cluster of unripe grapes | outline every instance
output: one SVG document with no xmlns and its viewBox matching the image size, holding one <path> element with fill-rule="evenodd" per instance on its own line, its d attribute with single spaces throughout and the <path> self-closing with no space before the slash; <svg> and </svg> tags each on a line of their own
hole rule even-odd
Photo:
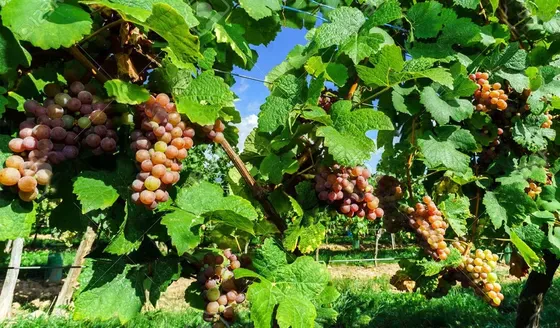
<svg viewBox="0 0 560 328">
<path fill-rule="evenodd" d="M 486 112 L 495 109 L 502 111 L 506 110 L 508 106 L 507 102 L 508 96 L 502 88 L 500 83 L 489 84 L 488 80 L 490 74 L 486 73 L 477 72 L 468 76 L 471 80 L 478 84 L 478 89 L 475 91 L 474 96 L 476 104 L 476 110 Z"/>
<path fill-rule="evenodd" d="M 339 165 L 335 165 L 331 168 L 324 168 L 315 178 L 316 183 L 315 187 L 318 197 L 321 201 L 325 201 L 336 206 L 339 212 L 349 217 L 353 217 L 366 218 L 371 221 L 383 217 L 384 213 L 383 209 L 379 207 L 379 199 L 373 193 L 373 186 L 369 184 L 368 180 L 371 176 L 370 171 L 362 167 L 346 168 Z"/>
<path fill-rule="evenodd" d="M 553 120 L 553 116 L 551 114 L 547 112 L 545 115 L 546 115 L 546 121 L 540 126 L 543 128 L 551 128 L 553 123 L 552 118 Z"/>
<path fill-rule="evenodd" d="M 214 328 L 225 327 L 224 322 L 232 322 L 235 317 L 235 306 L 244 302 L 246 298 L 245 294 L 239 291 L 246 289 L 246 282 L 243 280 L 235 279 L 233 270 L 241 267 L 241 263 L 236 255 L 232 254 L 230 249 L 223 250 L 223 256 L 219 254 L 208 253 L 204 256 L 203 265 L 197 278 L 203 289 L 203 296 L 206 302 L 206 306 L 203 319 L 206 321 L 214 323 Z"/>
<path fill-rule="evenodd" d="M 448 255 L 450 254 L 450 250 L 447 244 L 444 240 L 446 231 L 448 224 L 443 218 L 441 212 L 429 196 L 424 196 L 422 200 L 424 203 L 417 203 L 414 208 L 410 207 L 407 211 L 409 215 L 409 224 L 422 239 L 430 247 L 425 249 L 433 258 L 443 260 L 447 259 Z"/>
<path fill-rule="evenodd" d="M 329 112 L 333 104 L 338 101 L 338 98 L 334 91 L 328 89 L 323 91 L 318 101 L 318 105 L 323 108 L 326 112 Z"/>
<path fill-rule="evenodd" d="M 538 186 L 535 182 L 530 182 L 529 185 L 529 187 L 525 188 L 525 191 L 530 198 L 535 199 L 542 191 L 542 187 Z"/>
<path fill-rule="evenodd" d="M 391 176 L 384 175 L 377 180 L 377 185 L 374 194 L 379 198 L 380 202 L 379 206 L 384 209 L 383 226 L 390 233 L 396 233 L 404 227 L 402 223 L 406 224 L 406 216 L 399 211 L 399 206 L 397 202 L 403 198 L 404 192 L 399 180 Z"/>
<path fill-rule="evenodd" d="M 494 306 L 499 306 L 505 297 L 501 292 L 501 286 L 498 282 L 498 277 L 495 271 L 499 257 L 497 254 L 493 254 L 490 250 L 477 249 L 474 254 L 470 253 L 465 254 L 466 250 L 464 245 L 459 241 L 454 241 L 452 245 L 463 254 L 463 262 L 458 268 L 465 274 L 458 277 L 464 287 L 473 287 L 476 293 L 483 296 Z"/>
<path fill-rule="evenodd" d="M 34 100 L 27 100 L 23 105 L 28 118 L 20 124 L 18 136 L 10 141 L 8 145 L 11 151 L 19 155 L 10 157 L 0 175 L 0 183 L 5 186 L 16 186 L 21 200 L 30 201 L 36 198 L 38 194 L 37 185 L 48 185 L 52 176 L 52 166 L 64 161 L 77 158 L 82 147 L 90 149 L 94 155 L 98 155 L 115 152 L 117 148 L 117 135 L 114 122 L 108 117 L 111 107 L 98 97 L 94 96 L 94 89 L 90 88 L 79 82 L 73 82 L 65 93 L 58 84 L 46 84 L 44 91 L 48 98 L 41 104 Z"/>
<path fill-rule="evenodd" d="M 209 139 L 217 143 L 222 143 L 225 139 L 225 137 L 223 133 L 225 130 L 225 125 L 220 119 L 216 120 L 214 125 L 207 125 L 202 127 L 203 131 L 208 134 L 207 135 Z"/>
<path fill-rule="evenodd" d="M 153 211 L 161 202 L 165 202 L 170 198 L 167 188 L 179 182 L 182 166 L 181 161 L 187 157 L 188 152 L 193 146 L 194 129 L 186 125 L 177 111 L 176 106 L 166 94 L 160 94 L 155 97 L 151 96 L 147 102 L 136 107 L 135 123 L 139 130 L 134 130 L 131 134 L 131 148 L 134 153 L 140 172 L 132 184 L 132 201 L 139 205 L 142 204 Z"/>
</svg>

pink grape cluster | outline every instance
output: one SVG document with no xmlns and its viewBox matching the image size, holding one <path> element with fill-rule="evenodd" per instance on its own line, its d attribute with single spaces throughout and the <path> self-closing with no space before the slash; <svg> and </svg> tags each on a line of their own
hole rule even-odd
<svg viewBox="0 0 560 328">
<path fill-rule="evenodd" d="M 417 203 L 415 208 L 410 207 L 407 211 L 409 215 L 409 224 L 414 229 L 417 234 L 428 246 L 426 249 L 433 257 L 442 260 L 446 260 L 451 251 L 447 244 L 444 240 L 446 231 L 448 224 L 443 218 L 441 212 L 429 196 L 424 196 L 422 200 L 424 203 Z"/>
<path fill-rule="evenodd" d="M 223 251 L 223 256 L 209 253 L 204 256 L 203 265 L 198 276 L 198 281 L 203 287 L 203 295 L 206 302 L 206 306 L 203 319 L 208 322 L 213 322 L 215 328 L 224 327 L 223 319 L 227 322 L 232 322 L 235 317 L 235 306 L 244 302 L 246 298 L 245 294 L 239 291 L 245 288 L 245 282 L 234 277 L 233 270 L 241 267 L 241 263 L 236 255 L 232 254 L 230 248 Z"/>
<path fill-rule="evenodd" d="M 225 130 L 225 125 L 220 119 L 216 120 L 214 125 L 207 125 L 202 128 L 205 133 L 207 133 L 208 138 L 216 143 L 222 143 L 225 139 L 225 137 L 223 133 Z"/>
<path fill-rule="evenodd" d="M 18 155 L 11 157 L 6 163 L 6 167 L 0 173 L 0 183 L 5 186 L 17 187 L 21 200 L 30 201 L 36 198 L 38 194 L 37 184 L 42 185 L 49 184 L 52 174 L 52 165 L 77 158 L 82 147 L 89 148 L 95 156 L 105 153 L 112 153 L 116 151 L 118 138 L 114 122 L 107 116 L 111 111 L 111 106 L 91 92 L 95 91 L 80 82 L 73 82 L 65 93 L 58 84 L 46 84 L 44 91 L 48 98 L 41 104 L 34 100 L 27 100 L 23 105 L 28 118 L 20 124 L 18 136 L 10 141 L 8 145 L 11 151 Z"/>
<path fill-rule="evenodd" d="M 370 171 L 362 167 L 346 168 L 339 165 L 335 165 L 331 168 L 324 168 L 315 178 L 315 189 L 318 194 L 318 198 L 322 201 L 326 201 L 331 204 L 336 205 L 339 212 L 349 217 L 355 217 L 366 218 L 371 221 L 383 217 L 384 213 L 383 209 L 379 207 L 379 199 L 373 195 L 373 186 L 369 184 L 368 180 L 371 176 Z"/>
<path fill-rule="evenodd" d="M 160 94 L 155 97 L 151 96 L 149 101 L 136 107 L 136 126 L 141 129 L 131 132 L 131 149 L 135 154 L 135 158 L 138 163 L 140 172 L 133 182 L 131 187 L 133 191 L 132 199 L 135 203 L 144 205 L 149 209 L 153 210 L 162 202 L 166 202 L 169 198 L 168 188 L 179 181 L 182 167 L 181 161 L 187 157 L 188 152 L 193 146 L 194 129 L 187 126 L 177 111 L 176 106 L 166 94 Z"/>
</svg>

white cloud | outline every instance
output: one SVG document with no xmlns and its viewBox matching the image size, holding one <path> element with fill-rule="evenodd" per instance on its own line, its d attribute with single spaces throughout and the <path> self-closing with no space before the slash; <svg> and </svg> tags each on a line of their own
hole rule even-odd
<svg viewBox="0 0 560 328">
<path fill-rule="evenodd" d="M 248 82 L 246 80 L 242 79 L 239 83 L 236 84 L 233 90 L 238 96 L 242 95 L 244 93 L 248 90 L 250 86 Z"/>
<path fill-rule="evenodd" d="M 244 145 L 246 139 L 250 133 L 258 124 L 258 116 L 254 114 L 250 115 L 242 118 L 242 122 L 236 125 L 239 130 L 239 140 L 238 147 L 240 151 L 243 151 Z"/>
</svg>

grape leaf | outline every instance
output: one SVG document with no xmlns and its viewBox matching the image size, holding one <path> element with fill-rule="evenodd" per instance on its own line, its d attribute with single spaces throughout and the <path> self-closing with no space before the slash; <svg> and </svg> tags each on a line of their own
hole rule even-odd
<svg viewBox="0 0 560 328">
<path fill-rule="evenodd" d="M 393 21 L 402 17 L 402 12 L 400 4 L 397 0 L 389 0 L 383 2 L 373 13 L 367 22 L 365 27 L 369 28 L 375 26 L 379 26 Z"/>
<path fill-rule="evenodd" d="M 442 99 L 432 87 L 425 87 L 421 93 L 421 102 L 426 108 L 426 109 L 439 124 L 442 125 L 449 123 L 450 119 L 460 122 L 470 117 L 474 111 L 474 107 L 471 102 L 465 99 L 455 99 L 446 101 Z"/>
<path fill-rule="evenodd" d="M 545 266 L 543 262 L 540 257 L 536 254 L 534 250 L 529 247 L 516 233 L 516 232 L 510 229 L 509 234 L 512 242 L 516 247 L 523 258 L 529 267 L 530 267 L 538 272 L 544 272 Z"/>
<path fill-rule="evenodd" d="M 251 18 L 244 9 L 236 8 L 229 15 L 228 21 L 234 24 L 238 24 L 244 26 L 245 30 L 244 37 L 249 44 L 260 45 L 267 45 L 275 39 L 282 27 L 280 15 L 272 14 L 274 15 L 257 20 Z"/>
<path fill-rule="evenodd" d="M 515 142 L 532 152 L 535 152 L 546 149 L 549 140 L 554 140 L 556 136 L 556 131 L 549 128 L 542 128 L 541 125 L 546 119 L 543 115 L 530 115 L 522 120 L 517 120 L 513 129 L 513 138 Z"/>
<path fill-rule="evenodd" d="M 262 246 L 259 251 L 255 252 L 253 260 L 253 266 L 257 272 L 265 276 L 270 278 L 275 276 L 279 272 L 278 270 L 279 268 L 288 264 L 285 252 L 276 245 L 275 240 L 271 238 L 267 238 L 264 242 Z"/>
<path fill-rule="evenodd" d="M 309 59 L 305 66 L 308 73 L 315 77 L 323 76 L 327 79 L 333 82 L 339 86 L 343 86 L 348 78 L 348 70 L 344 65 L 336 63 L 323 63 L 320 56 L 314 56 Z"/>
<path fill-rule="evenodd" d="M 119 197 L 118 191 L 107 181 L 111 181 L 110 177 L 106 174 L 101 172 L 86 171 L 88 172 L 82 172 L 75 180 L 73 186 L 73 190 L 82 206 L 82 213 L 84 214 L 93 210 L 110 208 Z"/>
<path fill-rule="evenodd" d="M 251 50 L 247 42 L 243 36 L 243 34 L 245 31 L 242 25 L 236 24 L 215 24 L 214 28 L 214 32 L 216 37 L 216 42 L 228 44 L 231 48 L 239 57 L 243 62 L 246 66 L 248 61 L 253 61 L 253 55 Z"/>
<path fill-rule="evenodd" d="M 545 242 L 547 238 L 543 230 L 540 229 L 540 227 L 534 224 L 528 224 L 526 225 L 518 226 L 511 229 L 519 238 L 538 254 L 542 255 L 542 250 L 546 248 Z"/>
<path fill-rule="evenodd" d="M 368 34 L 370 35 L 355 34 L 348 38 L 348 40 L 342 45 L 340 50 L 351 58 L 355 65 L 359 63 L 364 59 L 371 56 L 376 53 L 379 49 L 384 39 L 382 35 L 378 34 Z"/>
<path fill-rule="evenodd" d="M 495 73 L 495 76 L 502 78 L 508 81 L 514 90 L 520 93 L 523 92 L 524 89 L 529 88 L 529 84 L 530 82 L 528 77 L 522 72 L 513 72 L 502 70 L 500 70 Z"/>
<path fill-rule="evenodd" d="M 166 57 L 162 62 L 162 66 L 156 69 L 151 73 L 149 81 L 149 88 L 152 92 L 156 91 L 163 92 L 174 95 L 174 96 L 182 94 L 191 82 L 193 78 L 192 75 L 196 70 L 193 66 L 193 70 L 186 69 L 182 69 L 173 64 L 170 59 Z"/>
<path fill-rule="evenodd" d="M 544 21 L 548 21 L 553 18 L 558 11 L 557 10 L 560 5 L 560 1 L 556 0 L 533 0 L 535 1 L 527 2 L 532 10 L 538 17 Z"/>
<path fill-rule="evenodd" d="M 375 151 L 375 142 L 364 134 L 370 130 L 394 130 L 391 120 L 384 113 L 370 109 L 364 109 L 352 110 L 352 103 L 349 101 L 338 101 L 331 107 L 331 116 L 333 119 L 333 126 L 321 127 L 317 129 L 317 136 L 325 138 L 325 144 L 328 148 L 330 153 L 339 164 L 346 165 L 357 165 L 370 158 L 371 152 Z"/>
<path fill-rule="evenodd" d="M 295 186 L 297 197 L 298 203 L 302 204 L 302 207 L 306 209 L 310 209 L 314 207 L 318 204 L 318 200 L 314 186 L 310 181 L 303 181 L 299 183 Z"/>
<path fill-rule="evenodd" d="M 317 43 L 318 48 L 326 48 L 335 45 L 341 45 L 347 41 L 352 35 L 357 33 L 365 22 L 365 18 L 362 12 L 358 8 L 340 7 L 328 13 L 327 16 L 331 23 L 323 24 L 317 29 L 313 40 Z"/>
<path fill-rule="evenodd" d="M 257 218 L 257 213 L 250 202 L 238 196 L 228 196 L 224 197 L 222 188 L 217 185 L 207 182 L 201 182 L 190 187 L 181 189 L 177 196 L 176 203 L 179 208 L 196 216 L 210 216 L 214 219 L 225 224 L 246 232 L 253 234 L 253 223 Z"/>
<path fill-rule="evenodd" d="M 145 216 L 137 215 L 136 210 L 140 208 L 135 204 L 127 201 L 125 207 L 116 205 L 111 209 L 121 209 L 112 212 L 111 219 L 119 219 L 121 222 L 118 232 L 114 234 L 108 246 L 104 250 L 105 253 L 116 255 L 126 255 L 138 250 L 141 245 L 144 238 L 154 225 L 148 220 L 147 221 Z"/>
<path fill-rule="evenodd" d="M 471 217 L 470 208 L 470 202 L 468 196 L 461 196 L 450 194 L 438 205 L 443 214 L 445 218 L 453 230 L 459 237 L 464 236 L 467 232 L 467 219 Z"/>
<path fill-rule="evenodd" d="M 418 144 L 423 155 L 427 166 L 431 169 L 443 168 L 462 173 L 466 173 L 469 169 L 470 157 L 457 149 L 472 150 L 476 149 L 476 141 L 470 132 L 466 130 L 457 129 L 448 125 L 436 130 L 437 136 L 431 132 L 428 132 L 418 139 Z"/>
<path fill-rule="evenodd" d="M 163 216 L 161 223 L 162 225 L 166 226 L 168 233 L 171 238 L 172 243 L 175 247 L 179 256 L 193 249 L 201 243 L 201 230 L 200 226 L 204 223 L 204 219 L 200 216 L 197 216 L 185 211 L 176 208 L 176 210 Z"/>
<path fill-rule="evenodd" d="M 324 295 L 325 289 L 329 289 L 329 294 L 333 290 L 328 286 L 329 275 L 325 266 L 316 262 L 310 257 L 298 257 L 292 264 L 287 264 L 285 254 L 283 258 L 281 249 L 273 243 L 265 241 L 266 248 L 258 250 L 256 256 L 260 258 L 256 273 L 246 269 L 238 269 L 234 271 L 236 278 L 250 277 L 259 280 L 248 287 L 247 297 L 251 305 L 251 318 L 254 322 L 256 328 L 269 327 L 275 318 L 281 327 L 292 327 L 296 328 L 313 327 L 317 312 L 314 304 L 308 300 L 316 299 Z M 336 298 L 336 294 L 332 294 L 326 298 L 332 302 Z M 275 256 L 263 255 L 264 251 Z M 295 303 L 295 299 L 304 301 Z M 260 272 L 259 268 L 266 268 Z M 274 271 L 268 268 L 275 268 Z"/>
<path fill-rule="evenodd" d="M 140 104 L 147 101 L 150 97 L 149 91 L 142 87 L 134 84 L 117 79 L 113 79 L 106 82 L 104 85 L 105 88 L 109 97 L 115 97 L 117 102 L 131 105 L 135 105 Z"/>
<path fill-rule="evenodd" d="M 298 245 L 298 249 L 304 254 L 308 254 L 316 249 L 324 242 L 326 234 L 326 229 L 323 224 L 319 223 L 308 226 L 303 227 L 300 237 Z"/>
<path fill-rule="evenodd" d="M 304 119 L 314 121 L 320 123 L 324 125 L 332 125 L 333 123 L 331 118 L 324 109 L 318 106 L 309 106 L 302 112 L 302 116 Z"/>
<path fill-rule="evenodd" d="M 530 213 L 537 211 L 536 203 L 525 193 L 523 189 L 519 189 L 513 185 L 502 185 L 495 190 L 487 192 L 484 196 L 483 202 L 495 228 L 498 229 L 504 224 L 507 226 L 512 226 L 520 223 L 526 220 Z"/>
<path fill-rule="evenodd" d="M 281 8 L 281 0 L 240 0 L 239 3 L 242 8 L 255 20 L 259 20 L 263 18 L 271 16 L 275 11 L 279 11 Z"/>
<path fill-rule="evenodd" d="M 12 240 L 17 238 L 30 236 L 32 226 L 36 219 L 36 212 L 34 207 L 34 203 L 26 203 L 18 199 L 20 198 L 9 196 L 6 191 L 0 192 L 0 241 Z"/>
<path fill-rule="evenodd" d="M 184 1 L 178 0 L 137 0 L 133 1 L 127 0 L 84 0 L 81 1 L 89 5 L 101 5 L 117 11 L 128 20 L 138 23 L 144 22 L 149 18 L 156 3 L 164 3 L 174 8 L 191 28 L 196 26 L 200 23 L 196 18 L 191 7 L 187 5 Z"/>
<path fill-rule="evenodd" d="M 109 320 L 116 317 L 123 325 L 134 318 L 140 311 L 144 301 L 143 290 L 138 291 L 138 287 L 145 278 L 145 274 L 136 269 L 132 269 L 128 265 L 124 271 L 113 276 L 117 271 L 109 267 L 110 272 L 104 272 L 108 277 L 112 277 L 112 279 L 105 278 L 104 284 L 98 285 L 99 278 L 93 277 L 96 281 L 93 280 L 94 288 L 87 288 L 79 294 L 74 303 L 73 320 L 103 321 Z"/>
<path fill-rule="evenodd" d="M 414 36 L 418 38 L 429 38 L 436 37 L 439 32 L 442 28 L 443 21 L 440 16 L 443 6 L 439 3 L 435 1 L 428 1 L 426 2 L 421 2 L 414 5 L 407 11 L 406 16 L 411 23 Z"/>
<path fill-rule="evenodd" d="M 2 75 L 15 70 L 20 65 L 27 67 L 31 64 L 31 56 L 25 48 L 21 46 L 20 42 L 16 39 L 11 31 L 7 28 L 1 25 L 0 26 L 0 75 Z M 0 108 L 0 115 L 2 111 Z"/>
<path fill-rule="evenodd" d="M 263 179 L 268 181 L 273 184 L 277 184 L 281 183 L 283 178 L 284 174 L 294 174 L 299 168 L 299 164 L 295 156 L 296 154 L 292 151 L 279 155 L 274 154 L 270 154 L 263 159 L 260 166 L 260 171 Z"/>
<path fill-rule="evenodd" d="M 91 31 L 92 21 L 89 14 L 77 5 L 58 2 L 54 2 L 50 0 L 11 0 L 2 9 L 1 13 L 3 24 L 11 30 L 17 39 L 31 42 L 35 46 L 42 48 L 43 50 L 52 49 L 57 49 L 61 47 L 70 47 Z"/>
<path fill-rule="evenodd" d="M 527 52 L 519 47 L 519 42 L 513 42 L 508 45 L 502 52 L 496 51 L 492 53 L 487 57 L 485 59 L 483 66 L 490 70 L 497 70 L 501 68 L 509 69 L 515 71 L 524 71 L 527 67 Z"/>
<path fill-rule="evenodd" d="M 549 101 L 551 101 L 555 96 L 560 98 L 560 81 L 554 80 L 533 91 L 527 100 L 527 104 L 530 104 L 531 112 L 537 114 L 543 113 L 546 109 Z"/>
<path fill-rule="evenodd" d="M 171 283 L 177 280 L 181 277 L 181 266 L 177 259 L 173 258 L 165 258 L 161 260 L 156 260 L 153 264 L 151 272 L 154 274 L 149 279 L 150 284 L 149 293 L 149 299 L 153 306 L 156 306 L 161 294 L 165 292 Z"/>
<path fill-rule="evenodd" d="M 167 4 L 161 3 L 156 3 L 153 6 L 152 14 L 146 20 L 145 24 L 168 42 L 168 46 L 172 51 L 178 60 L 184 63 L 196 62 L 202 56 L 199 51 L 200 47 L 198 38 L 190 33 L 189 26 L 175 8 Z"/>
<path fill-rule="evenodd" d="M 470 9 L 474 9 L 478 8 L 479 4 L 480 4 L 480 0 L 453 0 L 454 4 L 460 6 L 464 8 Z"/>
</svg>

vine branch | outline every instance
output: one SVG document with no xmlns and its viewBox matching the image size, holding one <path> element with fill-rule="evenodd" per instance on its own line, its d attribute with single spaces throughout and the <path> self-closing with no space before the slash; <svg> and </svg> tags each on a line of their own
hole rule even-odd
<svg viewBox="0 0 560 328">
<path fill-rule="evenodd" d="M 82 44 L 86 42 L 96 36 L 102 32 L 107 29 L 109 29 L 124 22 L 124 21 L 122 18 L 105 25 L 89 35 L 80 41 L 79 44 Z"/>
<path fill-rule="evenodd" d="M 103 84 L 109 80 L 111 79 L 106 75 L 106 74 L 101 71 L 75 46 L 73 46 L 67 50 L 71 53 L 70 54 L 74 56 L 74 58 L 91 71 L 91 72 L 96 79 Z"/>
<path fill-rule="evenodd" d="M 412 151 L 408 159 L 406 172 L 407 176 L 407 185 L 409 193 L 409 197 L 412 197 L 413 193 L 412 188 L 412 182 L 411 175 L 410 171 L 412 166 L 414 155 L 414 151 Z M 415 131 L 416 117 L 413 118 L 412 126 L 411 141 L 411 145 L 415 145 Z"/>
</svg>

